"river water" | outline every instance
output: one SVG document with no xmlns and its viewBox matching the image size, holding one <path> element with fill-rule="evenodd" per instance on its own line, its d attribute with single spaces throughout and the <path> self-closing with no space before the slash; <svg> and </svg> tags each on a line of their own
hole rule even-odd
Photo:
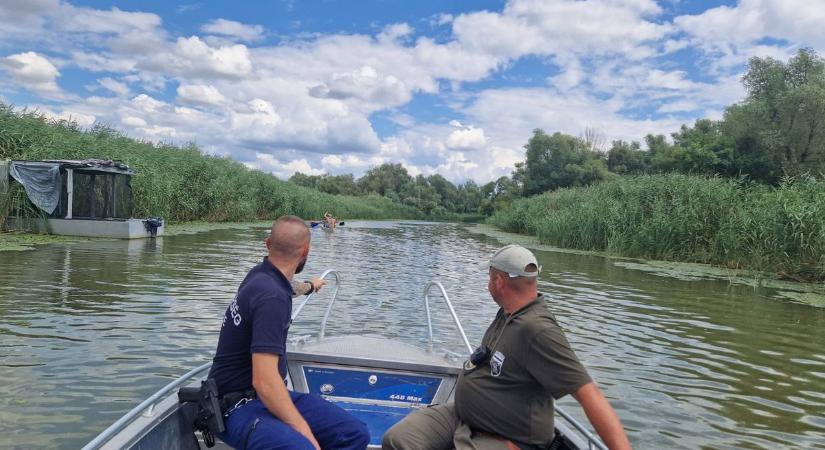
<svg viewBox="0 0 825 450">
<path fill-rule="evenodd" d="M 825 309 L 785 300 L 778 292 L 711 280 L 679 280 L 617 266 L 614 260 L 593 256 L 538 251 L 537 256 L 544 267 L 539 284 L 577 352 L 620 415 L 637 449 L 825 448 Z M 0 449 L 78 448 L 151 393 L 188 370 L 211 359 L 223 313 L 246 271 L 261 260 L 266 229 L 242 230 L 222 230 L 141 241 L 98 241 L 40 246 L 35 252 L 0 252 Z M 401 222 L 350 222 L 333 233 L 313 229 L 312 251 L 305 273 L 313 274 L 335 267 L 344 280 L 327 334 L 361 331 L 385 333 L 419 345 L 427 342 L 421 290 L 427 281 L 439 278 L 445 285 L 474 345 L 497 310 L 486 291 L 486 274 L 477 267 L 501 243 L 456 225 Z M 436 303 L 436 345 L 458 352 L 463 348 L 442 306 Z M 290 331 L 294 335 L 316 333 L 325 300 L 323 293 L 305 309 Z M 568 398 L 560 402 L 582 417 L 574 401 Z"/>
</svg>

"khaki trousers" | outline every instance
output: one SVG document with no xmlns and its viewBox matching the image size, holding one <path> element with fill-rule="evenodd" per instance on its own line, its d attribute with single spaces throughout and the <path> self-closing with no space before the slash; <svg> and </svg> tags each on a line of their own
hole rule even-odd
<svg viewBox="0 0 825 450">
<path fill-rule="evenodd" d="M 382 450 L 518 450 L 517 446 L 508 441 L 490 436 L 473 434 L 470 428 L 458 418 L 453 403 L 424 408 L 415 411 L 389 429 L 383 437 Z"/>
</svg>

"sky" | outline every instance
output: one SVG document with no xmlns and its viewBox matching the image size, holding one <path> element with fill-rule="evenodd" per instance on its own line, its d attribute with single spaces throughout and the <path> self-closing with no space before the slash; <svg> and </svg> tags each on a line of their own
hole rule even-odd
<svg viewBox="0 0 825 450">
<path fill-rule="evenodd" d="M 362 175 L 369 168 L 385 163 L 402 163 L 412 175 L 440 173 L 457 184 L 470 179 L 482 183 L 510 174 L 534 128 L 580 136 L 594 129 L 606 140 L 640 140 L 647 134 L 669 134 L 699 118 L 721 119 L 725 106 L 743 99 L 741 76 L 753 56 L 787 59 L 804 46 L 825 54 L 825 0 L 756 0 L 722 1 L 664 0 L 441 0 L 197 1 L 139 0 L 119 1 L 1 0 L 0 5 L 0 102 L 89 126 L 102 123 L 135 138 L 181 145 L 193 142 L 209 154 L 226 156 L 284 179 L 296 172 Z"/>
</svg>

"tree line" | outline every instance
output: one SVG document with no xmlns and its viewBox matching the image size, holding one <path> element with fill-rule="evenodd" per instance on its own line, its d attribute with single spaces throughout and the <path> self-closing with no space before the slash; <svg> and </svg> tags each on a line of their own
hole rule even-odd
<svg viewBox="0 0 825 450">
<path fill-rule="evenodd" d="M 802 48 L 787 63 L 771 58 L 752 58 L 742 79 L 747 95 L 742 101 L 727 107 L 721 120 L 699 119 L 691 125 L 685 124 L 668 138 L 663 135 L 647 135 L 643 142 L 616 140 L 607 148 L 598 132 L 590 129 L 578 137 L 557 132 L 550 134 L 536 128 L 525 146 L 525 161 L 517 164 L 512 174 L 482 185 L 469 181 L 456 186 L 440 175 L 412 177 L 401 164 L 385 164 L 371 169 L 357 181 L 351 174 L 314 176 L 297 173 L 289 179 L 294 183 L 334 194 L 359 195 L 376 194 L 434 216 L 450 213 L 490 214 L 520 197 L 527 197 L 562 188 L 584 186 L 626 175 L 669 173 L 722 176 L 775 186 L 786 178 L 807 174 L 818 176 L 825 172 L 825 60 L 810 49 Z"/>
</svg>

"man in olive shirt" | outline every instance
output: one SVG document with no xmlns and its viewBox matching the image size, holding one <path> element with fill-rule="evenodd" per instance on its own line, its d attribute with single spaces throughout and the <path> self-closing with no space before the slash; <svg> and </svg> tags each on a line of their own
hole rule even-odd
<svg viewBox="0 0 825 450">
<path fill-rule="evenodd" d="M 602 440 L 612 449 L 630 449 L 630 444 L 617 415 L 591 379 L 571 348 L 555 318 L 544 305 L 545 299 L 537 292 L 537 279 L 540 269 L 534 255 L 522 246 L 510 245 L 498 250 L 488 263 L 489 273 L 488 288 L 494 300 L 501 308 L 482 339 L 482 344 L 465 363 L 456 387 L 454 404 L 439 405 L 413 413 L 386 432 L 382 443 L 384 449 L 415 450 L 544 448 L 551 444 L 554 437 L 554 401 L 570 393 L 579 402 Z"/>
</svg>

